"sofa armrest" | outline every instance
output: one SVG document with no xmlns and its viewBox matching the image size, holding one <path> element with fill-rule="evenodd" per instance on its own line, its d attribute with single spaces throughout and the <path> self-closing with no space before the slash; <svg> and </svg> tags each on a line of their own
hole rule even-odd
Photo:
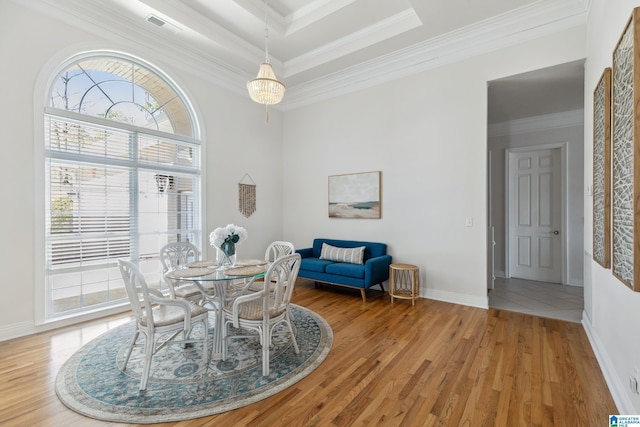
<svg viewBox="0 0 640 427">
<path fill-rule="evenodd" d="M 295 251 L 295 252 L 300 254 L 302 259 L 303 258 L 313 257 L 313 248 L 302 248 L 304 249 L 299 249 Z"/>
<path fill-rule="evenodd" d="M 385 255 L 381 256 L 368 259 L 365 263 L 365 287 L 369 287 L 386 281 L 389 277 L 389 267 L 392 262 L 392 257 L 389 255 Z"/>
</svg>

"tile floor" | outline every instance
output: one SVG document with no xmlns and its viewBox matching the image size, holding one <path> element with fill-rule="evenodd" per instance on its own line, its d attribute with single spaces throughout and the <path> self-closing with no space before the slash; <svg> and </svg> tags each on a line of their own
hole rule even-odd
<svg viewBox="0 0 640 427">
<path fill-rule="evenodd" d="M 519 279 L 495 278 L 495 288 L 489 292 L 489 307 L 524 313 L 574 322 L 581 322 L 584 304 L 582 287 L 572 286 Z"/>
</svg>

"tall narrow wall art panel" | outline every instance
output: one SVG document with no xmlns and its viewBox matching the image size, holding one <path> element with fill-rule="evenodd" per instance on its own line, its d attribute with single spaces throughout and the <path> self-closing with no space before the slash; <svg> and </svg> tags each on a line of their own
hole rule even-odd
<svg viewBox="0 0 640 427">
<path fill-rule="evenodd" d="M 610 219 L 611 197 L 610 193 L 611 135 L 611 68 L 606 68 L 594 91 L 593 100 L 594 113 L 593 124 L 593 259 L 606 268 L 610 268 Z"/>
<path fill-rule="evenodd" d="M 256 210 L 256 185 L 252 185 L 239 183 L 239 211 L 247 218 L 251 216 Z"/>
<path fill-rule="evenodd" d="M 640 278 L 637 271 L 640 266 L 639 233 L 640 218 L 638 202 L 640 186 L 640 154 L 639 150 L 640 124 L 639 110 L 635 107 L 640 101 L 640 60 L 639 56 L 640 40 L 639 36 L 640 24 L 640 9 L 636 7 L 613 53 L 612 96 L 613 192 L 613 209 L 612 213 L 613 225 L 612 271 L 615 276 L 634 291 L 640 290 Z"/>
<path fill-rule="evenodd" d="M 239 211 L 248 219 L 256 210 L 256 185 L 255 183 L 248 173 L 243 176 L 238 185 Z"/>
</svg>

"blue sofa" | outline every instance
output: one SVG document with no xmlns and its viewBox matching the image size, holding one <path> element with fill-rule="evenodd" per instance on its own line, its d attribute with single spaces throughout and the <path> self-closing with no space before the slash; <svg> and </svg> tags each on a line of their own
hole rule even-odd
<svg viewBox="0 0 640 427">
<path fill-rule="evenodd" d="M 365 290 L 375 285 L 379 285 L 384 292 L 383 282 L 389 279 L 389 267 L 392 261 L 392 257 L 386 254 L 387 245 L 383 243 L 317 238 L 313 242 L 313 247 L 296 250 L 302 258 L 298 276 L 315 281 L 316 285 L 320 282 L 360 289 L 363 301 L 366 302 Z M 320 259 L 323 243 L 340 248 L 356 248 L 364 246 L 363 264 L 359 264 L 344 262 L 337 262 L 326 259 Z"/>
</svg>

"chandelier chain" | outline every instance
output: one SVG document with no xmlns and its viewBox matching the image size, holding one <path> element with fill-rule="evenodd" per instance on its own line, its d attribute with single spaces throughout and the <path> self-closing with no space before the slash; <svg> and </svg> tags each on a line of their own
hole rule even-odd
<svg viewBox="0 0 640 427">
<path fill-rule="evenodd" d="M 265 62 L 261 64 L 256 78 L 247 83 L 247 88 L 251 99 L 256 102 L 265 105 L 266 113 L 266 121 L 268 124 L 268 106 L 280 103 L 282 101 L 286 88 L 284 84 L 277 79 L 269 60 L 269 49 L 268 4 L 268 0 L 264 0 L 265 38 Z"/>
<path fill-rule="evenodd" d="M 265 62 L 269 64 L 269 46 L 268 41 L 269 41 L 268 20 L 268 0 L 265 0 L 264 16 L 265 28 Z"/>
</svg>

